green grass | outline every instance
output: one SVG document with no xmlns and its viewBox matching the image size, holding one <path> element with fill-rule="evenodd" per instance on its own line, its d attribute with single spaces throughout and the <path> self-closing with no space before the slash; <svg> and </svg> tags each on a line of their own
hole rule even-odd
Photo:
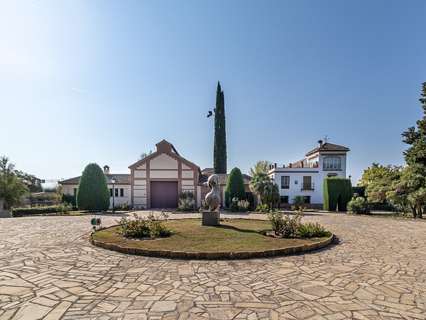
<svg viewBox="0 0 426 320">
<path fill-rule="evenodd" d="M 290 247 L 311 243 L 325 238 L 299 239 L 281 239 L 265 236 L 260 232 L 272 229 L 269 221 L 238 219 L 227 220 L 221 221 L 221 226 L 213 227 L 201 226 L 201 221 L 198 219 L 185 219 L 183 220 L 170 220 L 165 223 L 168 228 L 172 230 L 172 236 L 153 240 L 140 240 L 124 238 L 120 233 L 120 227 L 115 227 L 99 231 L 94 234 L 94 240 L 116 244 L 132 248 L 140 248 L 150 250 L 164 250 L 194 252 L 259 251 Z"/>
</svg>

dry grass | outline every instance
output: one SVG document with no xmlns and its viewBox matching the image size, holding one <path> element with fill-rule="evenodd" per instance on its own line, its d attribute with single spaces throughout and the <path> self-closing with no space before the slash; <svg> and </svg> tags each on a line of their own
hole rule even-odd
<svg viewBox="0 0 426 320">
<path fill-rule="evenodd" d="M 290 247 L 316 242 L 320 238 L 304 239 L 281 239 L 265 236 L 260 232 L 272 229 L 269 221 L 238 219 L 227 220 L 221 221 L 221 226 L 215 227 L 211 227 L 201 226 L 201 221 L 198 219 L 186 219 L 182 220 L 170 220 L 165 223 L 172 231 L 172 236 L 153 240 L 140 240 L 124 238 L 120 233 L 120 227 L 109 228 L 95 233 L 94 240 L 98 240 L 104 242 L 113 243 L 132 248 L 140 248 L 150 250 L 164 250 L 194 252 L 216 252 L 259 251 Z"/>
</svg>

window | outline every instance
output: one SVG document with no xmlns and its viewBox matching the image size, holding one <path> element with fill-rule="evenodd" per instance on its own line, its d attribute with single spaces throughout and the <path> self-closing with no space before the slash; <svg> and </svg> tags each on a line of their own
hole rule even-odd
<svg viewBox="0 0 426 320">
<path fill-rule="evenodd" d="M 302 190 L 313 190 L 312 177 L 310 176 L 303 176 L 303 181 Z"/>
<path fill-rule="evenodd" d="M 288 204 L 289 202 L 289 197 L 287 196 L 280 196 L 280 203 L 283 204 Z"/>
<path fill-rule="evenodd" d="M 77 188 L 73 188 L 73 194 L 75 198 L 77 194 Z"/>
<path fill-rule="evenodd" d="M 290 183 L 290 176 L 281 176 L 281 189 L 289 189 Z"/>
<path fill-rule="evenodd" d="M 120 197 L 124 197 L 124 189 L 122 188 L 120 188 Z"/>
<path fill-rule="evenodd" d="M 114 196 L 113 195 L 113 191 L 112 188 L 108 189 L 110 190 L 110 197 Z"/>
<path fill-rule="evenodd" d="M 311 202 L 311 197 L 309 196 L 305 196 L 303 197 L 304 201 L 304 204 L 310 204 Z"/>
<path fill-rule="evenodd" d="M 119 191 L 116 187 L 115 189 L 115 197 L 118 197 L 118 191 Z"/>
<path fill-rule="evenodd" d="M 341 157 L 336 157 L 336 156 L 334 157 L 325 157 L 323 161 L 323 170 L 341 170 Z"/>
</svg>

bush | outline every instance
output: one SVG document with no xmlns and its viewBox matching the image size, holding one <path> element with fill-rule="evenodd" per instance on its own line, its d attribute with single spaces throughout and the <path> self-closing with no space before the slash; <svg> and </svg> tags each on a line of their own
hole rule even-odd
<svg viewBox="0 0 426 320">
<path fill-rule="evenodd" d="M 351 200 L 352 196 L 352 189 L 351 182 L 349 179 L 338 177 L 330 177 L 324 179 L 323 187 L 324 205 L 324 210 L 330 211 L 334 211 L 338 208 L 339 211 L 347 211 L 347 203 Z"/>
<path fill-rule="evenodd" d="M 183 192 L 179 195 L 178 208 L 179 211 L 194 211 L 195 207 L 195 203 L 194 194 L 191 192 L 186 191 L 188 192 Z"/>
<path fill-rule="evenodd" d="M 171 235 L 171 231 L 165 226 L 163 222 L 168 217 L 163 212 L 160 218 L 156 217 L 151 213 L 147 218 L 140 217 L 136 214 L 133 215 L 134 219 L 130 219 L 124 216 L 119 222 L 121 233 L 124 237 L 141 239 L 146 238 L 150 238 L 167 237 Z"/>
<path fill-rule="evenodd" d="M 240 200 L 245 199 L 246 195 L 244 186 L 244 182 L 242 174 L 239 168 L 233 168 L 230 173 L 228 177 L 225 192 L 225 203 L 226 207 L 230 207 L 232 199 L 235 198 L 242 199 Z"/>
<path fill-rule="evenodd" d="M 352 191 L 353 195 L 356 195 L 360 197 L 364 197 L 364 199 L 366 195 L 365 194 L 365 189 L 367 189 L 363 186 L 354 186 L 353 188 L 352 186 Z"/>
<path fill-rule="evenodd" d="M 250 205 L 249 201 L 245 200 L 240 200 L 236 197 L 232 199 L 230 206 L 230 210 L 234 212 L 247 212 Z"/>
<path fill-rule="evenodd" d="M 330 232 L 326 230 L 323 226 L 318 223 L 311 223 L 307 222 L 309 223 L 300 224 L 297 232 L 299 237 L 302 238 L 324 237 L 330 236 L 331 234 Z"/>
<path fill-rule="evenodd" d="M 71 205 L 74 208 L 76 208 L 76 197 L 74 195 L 62 194 L 62 197 L 61 202 L 67 204 Z"/>
<path fill-rule="evenodd" d="M 254 196 L 252 192 L 246 192 L 246 196 L 245 198 L 249 203 L 248 211 L 249 210 L 254 210 L 255 200 Z"/>
<path fill-rule="evenodd" d="M 318 223 L 303 223 L 301 222 L 303 211 L 298 211 L 296 215 L 292 216 L 283 214 L 278 212 L 269 214 L 269 219 L 271 223 L 272 229 L 276 235 L 285 238 L 304 238 L 321 237 L 330 236 L 331 233 Z"/>
<path fill-rule="evenodd" d="M 122 211 L 129 211 L 131 208 L 129 204 L 125 203 L 121 204 L 119 204 L 114 207 L 115 210 Z"/>
<path fill-rule="evenodd" d="M 92 164 L 87 165 L 82 174 L 77 192 L 77 205 L 80 210 L 97 211 L 104 211 L 108 210 L 110 203 L 110 193 L 108 189 L 106 179 L 104 174 L 101 168 L 96 164 L 92 163 Z"/>
<path fill-rule="evenodd" d="M 273 230 L 275 234 L 285 238 L 292 238 L 297 237 L 297 232 L 300 225 L 302 216 L 299 212 L 295 215 L 291 217 L 290 215 L 285 215 L 281 213 L 277 212 L 275 213 L 270 213 L 268 216 L 272 226 L 272 230 Z"/>
<path fill-rule="evenodd" d="M 366 199 L 362 197 L 353 197 L 351 201 L 348 204 L 348 211 L 352 213 L 361 214 L 366 214 L 370 213 L 369 208 L 369 206 Z"/>
<path fill-rule="evenodd" d="M 303 196 L 295 196 L 293 199 L 293 209 L 296 210 L 303 210 L 305 207 L 305 201 Z"/>
<path fill-rule="evenodd" d="M 269 206 L 266 204 L 258 204 L 255 210 L 257 212 L 262 213 L 266 213 L 270 212 Z"/>
<path fill-rule="evenodd" d="M 72 210 L 72 206 L 65 204 L 60 204 L 62 205 L 48 206 L 31 207 L 25 208 L 13 208 L 12 211 L 12 216 L 15 217 L 20 217 L 30 215 L 37 215 L 53 213 L 59 213 L 63 214 L 68 212 Z"/>
<path fill-rule="evenodd" d="M 384 202 L 386 203 L 368 203 L 368 206 L 370 210 L 379 211 L 390 211 L 394 212 L 399 210 L 401 208 L 399 208 L 395 205 L 389 202 Z"/>
</svg>

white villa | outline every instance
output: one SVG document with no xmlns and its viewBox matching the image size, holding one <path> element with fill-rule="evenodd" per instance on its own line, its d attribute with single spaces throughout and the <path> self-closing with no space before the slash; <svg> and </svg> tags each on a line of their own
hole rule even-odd
<svg viewBox="0 0 426 320">
<path fill-rule="evenodd" d="M 303 159 L 294 163 L 290 163 L 289 165 L 280 167 L 275 163 L 270 169 L 269 174 L 278 186 L 280 194 L 280 203 L 285 206 L 293 203 L 296 196 L 300 196 L 304 197 L 304 202 L 314 207 L 323 205 L 323 180 L 327 177 L 337 176 L 346 178 L 346 158 L 347 152 L 351 150 L 346 147 L 326 142 L 326 143 L 319 139 L 317 147 L 307 153 Z"/>
</svg>

